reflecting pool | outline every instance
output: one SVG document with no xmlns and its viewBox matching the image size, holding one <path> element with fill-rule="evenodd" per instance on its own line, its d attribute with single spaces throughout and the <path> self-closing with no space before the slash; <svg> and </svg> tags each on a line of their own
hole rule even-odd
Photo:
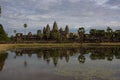
<svg viewBox="0 0 120 80">
<path fill-rule="evenodd" d="M 0 80 L 120 80 L 120 47 L 112 47 L 88 48 L 81 48 L 83 47 L 75 49 L 55 48 L 48 49 L 42 48 L 43 49 L 35 48 L 33 49 L 29 48 L 25 48 L 13 49 L 0 54 Z"/>
</svg>

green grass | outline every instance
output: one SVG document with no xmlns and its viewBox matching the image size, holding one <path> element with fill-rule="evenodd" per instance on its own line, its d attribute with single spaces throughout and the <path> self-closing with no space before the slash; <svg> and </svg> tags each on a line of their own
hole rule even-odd
<svg viewBox="0 0 120 80">
<path fill-rule="evenodd" d="M 69 48 L 74 47 L 78 47 L 82 46 L 78 43 L 47 43 L 39 44 L 36 43 L 32 44 L 17 44 L 13 47 L 18 48 L 45 48 L 43 47 L 48 48 L 56 47 L 59 48 L 64 47 L 62 48 L 69 47 L 67 48 L 71 47 Z"/>
<path fill-rule="evenodd" d="M 79 43 L 32 43 L 28 44 L 24 43 L 25 44 L 21 43 L 23 44 L 0 44 L 0 52 L 3 51 L 5 51 L 12 48 L 74 48 L 87 47 L 101 47 L 105 46 L 103 47 L 109 46 L 110 47 L 119 46 L 120 48 L 120 42 L 116 43 L 81 43 L 83 44 Z"/>
</svg>

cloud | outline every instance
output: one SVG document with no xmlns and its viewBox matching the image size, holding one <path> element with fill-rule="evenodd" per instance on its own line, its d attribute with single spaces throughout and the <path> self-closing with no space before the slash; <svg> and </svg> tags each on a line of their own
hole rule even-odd
<svg viewBox="0 0 120 80">
<path fill-rule="evenodd" d="M 98 5 L 103 5 L 110 0 L 90 0 L 93 1 Z"/>
<path fill-rule="evenodd" d="M 12 33 L 13 29 L 18 29 L 16 30 L 20 31 L 22 30 L 21 25 L 22 27 L 24 23 L 28 23 L 29 26 L 28 29 L 32 30 L 33 26 L 36 29 L 41 29 L 49 23 L 52 29 L 52 25 L 54 21 L 57 21 L 59 27 L 65 27 L 65 25 L 69 25 L 71 29 L 75 28 L 76 29 L 81 26 L 85 26 L 85 28 L 88 28 L 94 26 L 97 28 L 100 26 L 105 26 L 110 25 L 111 27 L 113 26 L 120 26 L 119 21 L 120 23 L 120 14 L 119 16 L 120 10 L 120 0 L 0 0 L 0 1 L 2 8 L 2 15 L 0 19 L 0 22 L 5 26 L 7 31 Z M 116 27 L 112 27 L 114 28 Z M 8 28 L 10 29 L 7 29 Z"/>
<path fill-rule="evenodd" d="M 82 0 L 68 0 L 73 3 L 80 2 Z"/>
</svg>

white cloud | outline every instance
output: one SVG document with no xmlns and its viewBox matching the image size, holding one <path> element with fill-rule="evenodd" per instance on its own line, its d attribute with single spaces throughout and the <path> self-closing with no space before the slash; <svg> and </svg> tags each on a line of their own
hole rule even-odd
<svg viewBox="0 0 120 80">
<path fill-rule="evenodd" d="M 61 27 L 65 27 L 66 24 L 70 26 L 70 28 L 75 28 L 81 26 L 85 26 L 85 28 L 88 28 L 88 26 L 107 26 L 105 25 L 119 26 L 120 24 L 117 22 L 120 22 L 120 17 L 119 13 L 120 13 L 119 7 L 120 2 L 118 2 L 119 4 L 115 5 L 111 4 L 114 2 L 114 4 L 118 3 L 111 0 L 0 0 L 2 5 L 2 15 L 0 21 L 6 27 L 12 29 L 12 28 L 21 29 L 21 27 L 25 22 L 29 24 L 29 28 L 32 30 L 33 27 L 36 28 L 45 26 L 49 23 L 51 26 L 52 27 L 53 22 L 56 21 L 58 22 L 58 26 Z"/>
<path fill-rule="evenodd" d="M 110 0 L 92 0 L 90 1 L 96 1 L 94 2 L 98 5 L 103 5 Z"/>
<path fill-rule="evenodd" d="M 82 0 L 68 0 L 73 3 L 80 2 Z"/>
<path fill-rule="evenodd" d="M 120 9 L 120 3 L 119 5 L 120 1 L 118 0 L 113 0 L 115 1 L 111 0 L 90 0 L 93 1 L 97 4 L 96 5 L 110 9 Z M 112 3 L 113 3 L 113 4 L 112 5 Z"/>
<path fill-rule="evenodd" d="M 116 6 L 110 6 L 111 9 L 120 9 L 120 6 L 114 5 Z"/>
<path fill-rule="evenodd" d="M 120 22 L 116 21 L 109 21 L 111 22 L 107 23 L 108 25 L 113 26 L 120 26 Z M 120 29 L 120 28 L 119 27 L 119 29 Z"/>
</svg>

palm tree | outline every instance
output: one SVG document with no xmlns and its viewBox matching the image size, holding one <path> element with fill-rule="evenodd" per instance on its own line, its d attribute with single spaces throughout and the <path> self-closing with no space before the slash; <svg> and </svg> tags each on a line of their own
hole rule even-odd
<svg viewBox="0 0 120 80">
<path fill-rule="evenodd" d="M 111 41 L 113 34 L 113 30 L 109 27 L 107 27 L 106 32 L 106 36 L 109 42 L 110 41 Z"/>
<path fill-rule="evenodd" d="M 109 27 L 107 27 L 107 32 L 112 32 L 113 30 Z"/>
<path fill-rule="evenodd" d="M 0 17 L 1 15 L 1 11 L 2 13 L 1 9 L 1 5 L 0 8 Z"/>
<path fill-rule="evenodd" d="M 25 22 L 24 26 L 25 30 L 25 34 L 26 36 L 26 31 L 27 25 Z"/>
<path fill-rule="evenodd" d="M 15 30 L 13 30 L 13 31 L 15 35 L 17 31 Z"/>
<path fill-rule="evenodd" d="M 16 32 L 18 31 L 14 30 L 13 31 L 14 35 L 14 39 L 15 41 Z"/>
<path fill-rule="evenodd" d="M 85 29 L 82 27 L 78 29 L 78 33 L 80 37 L 80 42 L 82 43 L 84 41 L 84 37 Z"/>
</svg>

